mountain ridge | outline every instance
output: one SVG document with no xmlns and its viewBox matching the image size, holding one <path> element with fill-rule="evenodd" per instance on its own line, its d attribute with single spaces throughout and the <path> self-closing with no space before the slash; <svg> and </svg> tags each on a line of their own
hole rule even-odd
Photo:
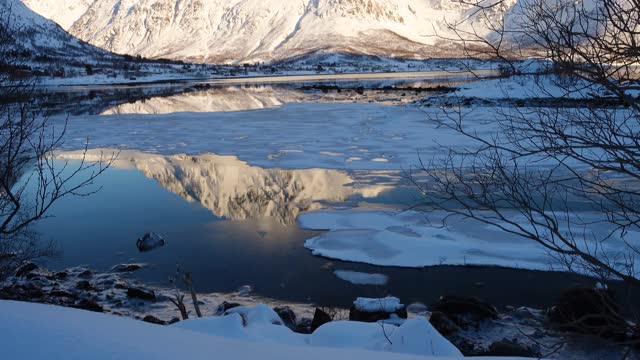
<svg viewBox="0 0 640 360">
<path fill-rule="evenodd" d="M 445 20 L 457 22 L 471 15 L 471 7 L 452 0 L 285 0 L 276 3 L 257 0 L 62 0 L 21 0 L 32 9 L 57 22 L 73 35 L 103 49 L 117 53 L 143 56 L 151 58 L 167 58 L 196 62 L 225 63 L 274 62 L 321 51 L 330 52 L 342 52 L 389 57 L 420 58 L 442 57 L 443 50 L 455 52 L 455 47 L 444 42 L 439 36 L 449 34 Z M 510 0 L 493 8 L 495 18 L 503 16 L 516 4 L 516 0 Z M 482 20 L 471 18 L 465 26 L 475 26 L 482 30 Z"/>
</svg>

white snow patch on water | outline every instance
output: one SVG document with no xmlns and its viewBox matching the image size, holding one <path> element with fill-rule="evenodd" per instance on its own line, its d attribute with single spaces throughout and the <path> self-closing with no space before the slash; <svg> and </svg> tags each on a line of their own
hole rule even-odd
<svg viewBox="0 0 640 360">
<path fill-rule="evenodd" d="M 337 277 L 341 279 L 357 285 L 386 285 L 389 279 L 387 275 L 375 273 L 366 273 L 353 271 L 343 270 L 337 270 L 333 272 Z"/>
<path fill-rule="evenodd" d="M 478 221 L 459 217 L 452 219 L 442 226 L 446 212 L 431 212 L 427 213 L 354 209 L 311 212 L 299 216 L 297 220 L 301 227 L 308 229 L 329 230 L 305 242 L 305 246 L 316 255 L 329 258 L 387 266 L 419 267 L 441 265 L 482 265 L 541 270 L 553 270 L 566 271 L 567 268 L 535 241 L 507 233 Z M 596 238 L 602 238 L 608 234 L 614 234 L 607 242 L 598 244 L 598 253 L 609 258 L 619 258 L 626 253 L 626 242 L 632 246 L 640 245 L 640 233 L 629 232 L 624 240 L 612 227 L 602 224 L 597 228 L 589 225 L 600 219 L 596 213 L 572 214 L 570 222 L 577 223 L 579 218 Z M 515 222 L 523 216 L 513 213 L 511 217 Z M 593 248 L 594 244 L 587 242 L 578 246 Z M 523 218 L 521 223 L 527 227 L 527 221 Z M 576 224 L 573 231 L 582 229 Z"/>
<path fill-rule="evenodd" d="M 424 112 L 409 106 L 389 106 L 373 104 L 318 104 L 300 103 L 262 110 L 214 113 L 177 113 L 153 115 L 142 115 L 130 114 L 122 115 L 69 117 L 64 150 L 83 150 L 88 136 L 92 148 L 114 148 L 151 151 L 163 154 L 195 154 L 208 152 L 220 155 L 234 155 L 252 164 L 264 167 L 300 168 L 365 169 L 407 169 L 419 163 L 418 153 L 425 159 L 443 155 L 440 146 L 468 146 L 468 139 L 428 121 Z M 483 120 L 492 120 L 492 114 L 488 111 L 479 111 L 476 115 L 478 131 L 496 131 L 492 126 L 485 126 Z M 391 139 L 399 136 L 405 139 L 400 142 Z"/>
<path fill-rule="evenodd" d="M 509 267 L 549 270 L 551 261 L 546 252 L 531 241 L 516 239 L 477 223 L 473 224 L 468 221 L 458 221 L 456 227 L 436 227 L 431 225 L 423 215 L 415 212 L 379 211 L 351 209 L 343 210 L 312 212 L 298 216 L 298 222 L 301 227 L 311 229 L 328 229 L 331 230 L 306 241 L 305 246 L 316 255 L 343 260 L 386 266 L 420 267 L 438 265 L 493 265 Z"/>
</svg>

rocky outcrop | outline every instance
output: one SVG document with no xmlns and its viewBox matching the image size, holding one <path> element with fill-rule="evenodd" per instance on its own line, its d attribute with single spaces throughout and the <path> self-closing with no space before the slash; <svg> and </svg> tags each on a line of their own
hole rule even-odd
<svg viewBox="0 0 640 360">
<path fill-rule="evenodd" d="M 150 301 L 154 301 L 156 300 L 156 296 L 154 291 L 138 287 L 129 287 L 127 290 L 127 295 L 129 298 L 133 298 L 145 300 Z"/>
<path fill-rule="evenodd" d="M 620 309 L 613 297 L 612 293 L 604 289 L 576 288 L 564 292 L 560 297 L 556 305 L 555 305 L 548 310 L 549 319 L 562 330 L 598 335 L 605 337 L 622 337 L 626 336 L 628 326 L 624 319 L 620 316 Z"/>
<path fill-rule="evenodd" d="M 504 340 L 497 341 L 491 344 L 487 350 L 478 354 L 478 355 L 483 356 L 515 357 L 535 358 L 539 358 L 540 353 L 531 347 L 524 346 L 516 341 L 518 340 L 514 340 L 502 339 Z"/>
<path fill-rule="evenodd" d="M 317 308 L 316 307 L 313 319 L 310 325 L 310 332 L 313 332 L 318 328 L 323 325 L 332 321 L 333 320 L 329 314 L 321 309 Z"/>
<path fill-rule="evenodd" d="M 442 296 L 431 308 L 432 310 L 443 314 L 459 326 L 465 327 L 469 325 L 476 324 L 481 321 L 491 319 L 497 319 L 498 315 L 496 308 L 491 305 L 474 298 L 470 298 L 451 296 Z"/>
<path fill-rule="evenodd" d="M 141 264 L 137 264 L 133 263 L 134 264 L 119 264 L 112 267 L 111 270 L 115 272 L 132 272 L 140 269 L 145 265 Z"/>
<path fill-rule="evenodd" d="M 290 307 L 285 306 L 274 307 L 274 311 L 279 315 L 283 322 L 283 324 L 293 331 L 295 331 L 297 327 L 296 315 Z"/>
<path fill-rule="evenodd" d="M 24 276 L 30 273 L 34 270 L 38 269 L 37 265 L 31 262 L 27 262 L 23 264 L 16 270 L 15 275 L 18 277 Z"/>
</svg>

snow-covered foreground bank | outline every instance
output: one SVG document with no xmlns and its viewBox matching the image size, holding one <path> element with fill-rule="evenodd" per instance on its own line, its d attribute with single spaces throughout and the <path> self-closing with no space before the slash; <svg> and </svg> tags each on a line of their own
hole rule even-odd
<svg viewBox="0 0 640 360">
<path fill-rule="evenodd" d="M 447 221 L 447 227 L 442 226 L 443 219 L 447 214 L 435 212 L 426 213 L 351 209 L 346 210 L 309 212 L 298 217 L 298 222 L 303 228 L 329 230 L 323 234 L 306 241 L 305 246 L 312 250 L 314 254 L 331 258 L 387 266 L 417 267 L 441 265 L 485 265 L 540 270 L 550 270 L 567 271 L 566 267 L 534 241 L 508 234 L 474 220 L 458 218 Z M 606 253 L 609 258 L 619 258 L 625 254 L 626 245 L 621 239 L 612 238 L 605 244 L 600 244 L 599 252 Z M 631 231 L 626 238 L 627 243 L 637 246 L 640 242 L 640 234 Z M 590 230 L 595 234 L 605 234 L 612 230 L 602 223 L 598 228 Z M 583 214 L 583 219 L 595 215 Z M 583 246 L 594 246 L 592 243 Z"/>
<path fill-rule="evenodd" d="M 382 325 L 377 324 L 350 322 L 332 322 L 320 328 L 312 335 L 295 334 L 282 325 L 272 324 L 275 314 L 269 308 L 259 305 L 253 308 L 243 308 L 226 317 L 206 318 L 185 321 L 172 326 L 160 326 L 124 318 L 56 306 L 8 301 L 0 301 L 0 343 L 5 359 L 139 359 L 262 359 L 266 360 L 309 359 L 386 359 L 393 360 L 462 358 L 461 353 L 433 329 L 425 319 L 414 318 L 398 328 L 385 326 L 390 341 L 386 340 Z"/>
</svg>

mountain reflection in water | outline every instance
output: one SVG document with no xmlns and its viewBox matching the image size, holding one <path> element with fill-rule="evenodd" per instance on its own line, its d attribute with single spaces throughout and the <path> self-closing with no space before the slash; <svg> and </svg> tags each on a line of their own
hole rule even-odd
<svg viewBox="0 0 640 360">
<path fill-rule="evenodd" d="M 162 155 L 145 153 L 134 151 L 121 151 L 113 166 L 117 168 L 135 168 L 147 177 L 153 179 L 166 189 L 178 195 L 189 202 L 197 202 L 212 212 L 215 216 L 235 220 L 254 219 L 264 217 L 271 217 L 284 224 L 293 224 L 299 213 L 324 208 L 326 204 L 343 202 L 352 197 L 365 198 L 375 198 L 393 187 L 392 181 L 386 182 L 371 180 L 376 174 L 369 173 L 361 181 L 354 179 L 354 175 L 344 171 L 328 169 L 301 169 L 297 170 L 277 169 L 266 169 L 250 165 L 232 156 L 220 156 L 212 154 L 192 155 Z M 97 161 L 103 153 L 111 153 L 111 150 L 94 149 L 88 152 L 86 157 L 87 161 Z M 61 159 L 80 159 L 83 152 L 64 152 L 57 155 Z M 392 175 L 381 171 L 381 176 Z"/>
</svg>

